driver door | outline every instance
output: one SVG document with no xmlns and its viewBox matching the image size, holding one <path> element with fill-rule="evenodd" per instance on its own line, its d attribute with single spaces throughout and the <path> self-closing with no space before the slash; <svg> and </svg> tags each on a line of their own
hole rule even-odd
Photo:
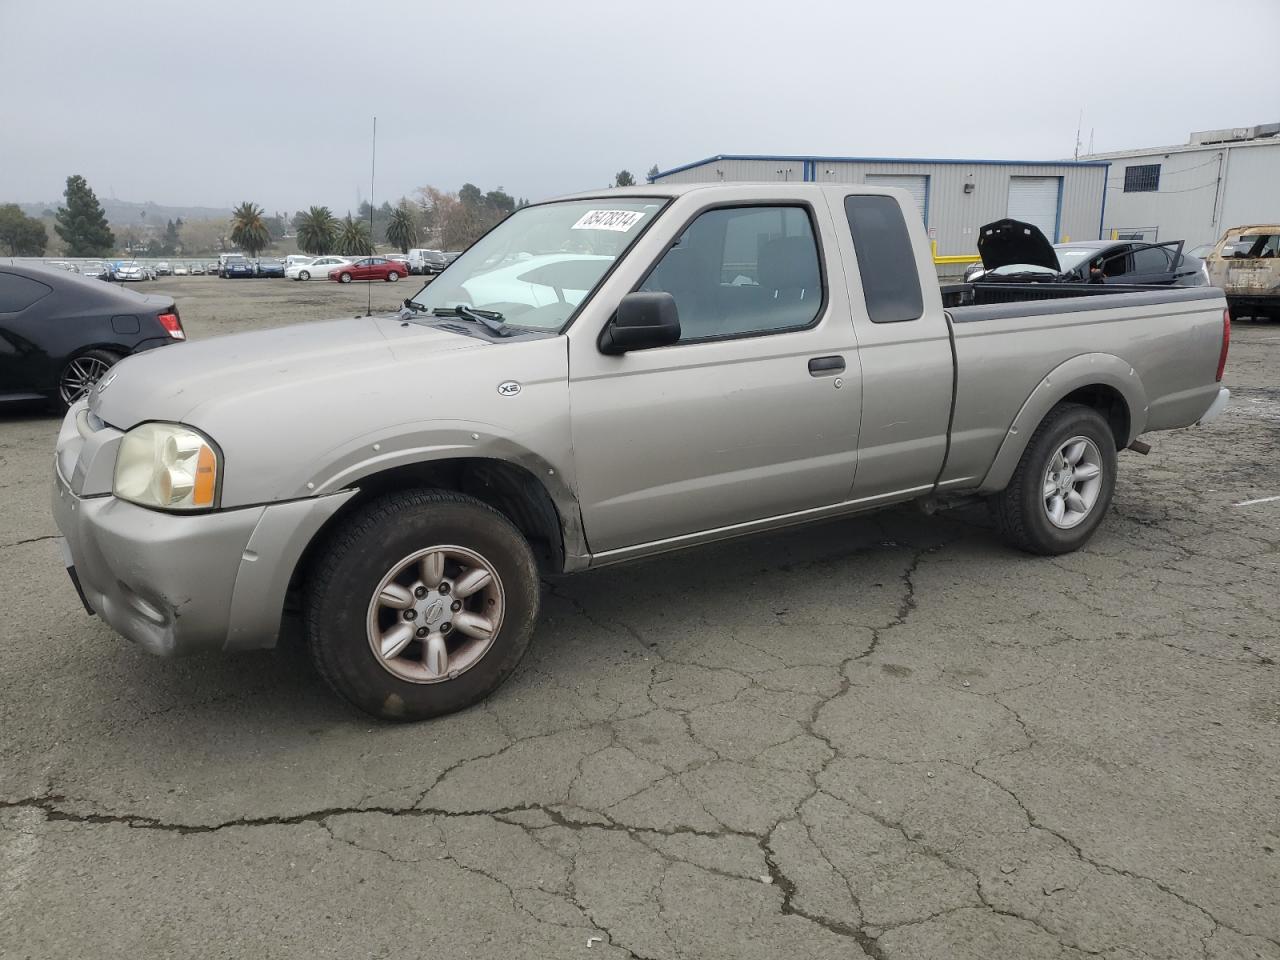
<svg viewBox="0 0 1280 960">
<path fill-rule="evenodd" d="M 820 251 L 838 247 L 828 212 L 797 201 L 706 208 L 687 221 L 637 285 L 640 290 L 670 292 L 680 313 L 681 337 L 677 343 L 613 356 L 600 352 L 593 340 L 575 341 L 570 367 L 572 434 L 579 497 L 587 539 L 595 556 L 641 552 L 663 542 L 708 538 L 719 529 L 837 504 L 848 496 L 854 478 L 861 402 L 859 364 L 843 272 L 839 261 L 824 263 Z"/>
</svg>

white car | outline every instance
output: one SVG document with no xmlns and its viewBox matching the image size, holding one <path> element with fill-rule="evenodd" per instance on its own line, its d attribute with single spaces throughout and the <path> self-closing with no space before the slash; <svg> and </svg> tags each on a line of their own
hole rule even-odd
<svg viewBox="0 0 1280 960">
<path fill-rule="evenodd" d="M 172 268 L 172 276 L 184 276 L 188 275 L 188 269 L 186 265 L 179 263 Z"/>
<path fill-rule="evenodd" d="M 285 274 L 286 278 L 306 281 L 314 278 L 327 281 L 329 271 L 340 265 L 347 264 L 351 262 L 348 258 L 337 256 L 321 256 L 307 262 L 294 264 L 286 267 Z"/>
<path fill-rule="evenodd" d="M 150 279 L 149 270 L 135 261 L 129 261 L 121 263 L 116 269 L 114 278 L 118 281 L 142 281 Z"/>
</svg>

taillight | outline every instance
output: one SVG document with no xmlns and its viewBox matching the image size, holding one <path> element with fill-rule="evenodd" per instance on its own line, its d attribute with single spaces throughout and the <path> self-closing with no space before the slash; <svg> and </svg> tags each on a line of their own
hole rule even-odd
<svg viewBox="0 0 1280 960">
<path fill-rule="evenodd" d="M 180 319 L 176 311 L 162 313 L 157 316 L 157 320 L 173 339 L 180 340 L 185 340 L 185 334 Z"/>
<path fill-rule="evenodd" d="M 1223 316 L 1222 337 L 1221 347 L 1215 380 L 1218 382 L 1222 381 L 1229 351 L 1230 337 L 1230 314 L 1229 310 L 1224 310 Z"/>
</svg>

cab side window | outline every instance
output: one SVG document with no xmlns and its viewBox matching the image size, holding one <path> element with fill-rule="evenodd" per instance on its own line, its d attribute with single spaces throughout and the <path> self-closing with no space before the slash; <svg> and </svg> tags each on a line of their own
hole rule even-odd
<svg viewBox="0 0 1280 960">
<path fill-rule="evenodd" d="M 907 225 L 898 202 L 890 196 L 872 195 L 849 195 L 844 202 L 851 232 L 865 304 L 871 321 L 875 323 L 905 322 L 920 318 L 924 312 L 922 289 Z"/>
<path fill-rule="evenodd" d="M 797 206 L 754 206 L 709 210 L 694 220 L 643 281 L 640 290 L 671 293 L 677 304 L 683 342 L 802 329 L 816 322 L 824 299 L 822 272 L 816 239 L 807 208 Z"/>
</svg>

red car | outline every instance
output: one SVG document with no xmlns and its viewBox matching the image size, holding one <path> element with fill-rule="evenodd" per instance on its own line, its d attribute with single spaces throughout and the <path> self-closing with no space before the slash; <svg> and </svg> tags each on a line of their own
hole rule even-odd
<svg viewBox="0 0 1280 960">
<path fill-rule="evenodd" d="M 330 280 L 346 283 L 356 280 L 381 280 L 394 282 L 409 274 L 407 269 L 401 262 L 381 257 L 370 257 L 360 259 L 352 263 L 338 266 L 329 271 L 328 276 Z"/>
</svg>

